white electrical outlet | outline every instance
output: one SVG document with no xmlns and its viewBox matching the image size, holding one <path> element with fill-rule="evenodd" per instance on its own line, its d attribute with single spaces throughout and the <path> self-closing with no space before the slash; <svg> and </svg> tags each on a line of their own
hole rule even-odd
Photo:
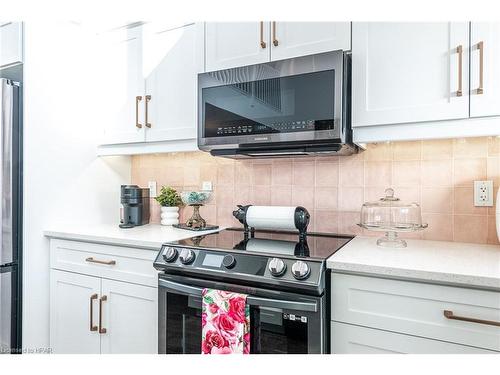
<svg viewBox="0 0 500 375">
<path fill-rule="evenodd" d="M 478 207 L 493 207 L 493 181 L 489 180 L 487 181 L 474 181 L 474 205 Z"/>
<path fill-rule="evenodd" d="M 212 191 L 212 182 L 210 181 L 203 181 L 202 184 L 202 190 L 205 191 Z"/>
<path fill-rule="evenodd" d="M 157 195 L 157 185 L 156 181 L 150 181 L 149 180 L 148 185 L 150 192 L 150 198 L 155 198 Z"/>
</svg>

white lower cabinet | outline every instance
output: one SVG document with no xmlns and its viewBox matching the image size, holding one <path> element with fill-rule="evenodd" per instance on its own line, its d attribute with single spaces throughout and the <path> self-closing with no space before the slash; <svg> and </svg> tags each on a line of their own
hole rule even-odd
<svg viewBox="0 0 500 375">
<path fill-rule="evenodd" d="M 365 276 L 333 273 L 331 279 L 331 293 L 332 344 L 341 352 L 368 350 L 367 347 L 373 347 L 377 350 L 385 349 L 396 352 L 400 344 L 400 351 L 409 353 L 474 352 L 481 350 L 500 353 L 500 292 L 430 284 Z M 335 323 L 347 324 L 352 327 L 339 326 Z M 429 339 L 427 344 L 422 343 L 424 339 Z M 353 327 L 366 327 L 362 329 Z"/>
<path fill-rule="evenodd" d="M 54 353 L 93 354 L 128 354 L 157 354 L 157 332 L 158 290 L 156 285 L 152 287 L 150 279 L 158 274 L 153 267 L 154 251 L 52 239 L 51 244 L 50 298 L 50 347 Z M 142 261 L 149 257 L 150 270 L 145 269 Z M 87 263 L 88 274 L 82 274 L 73 271 L 86 271 L 83 262 Z M 136 284 L 143 281 L 144 285 Z"/>
<path fill-rule="evenodd" d="M 106 301 L 103 305 L 102 314 L 102 323 L 107 332 L 101 336 L 101 353 L 106 354 L 124 353 L 139 354 L 157 353 L 157 334 L 158 330 L 157 317 L 157 304 L 158 292 L 157 288 L 131 284 L 112 280 L 102 279 L 102 296 L 106 296 Z"/>
<path fill-rule="evenodd" d="M 98 312 L 98 298 L 101 287 L 101 278 L 55 270 L 51 270 L 50 277 L 50 345 L 54 353 L 69 354 L 100 354 L 100 334 L 91 328 L 97 326 Z M 92 316 L 90 313 L 92 307 Z"/>
<path fill-rule="evenodd" d="M 331 327 L 332 332 L 331 343 L 331 350 L 333 354 L 464 354 L 497 353 L 488 350 L 445 342 L 391 332 L 348 324 L 332 322 Z"/>
</svg>

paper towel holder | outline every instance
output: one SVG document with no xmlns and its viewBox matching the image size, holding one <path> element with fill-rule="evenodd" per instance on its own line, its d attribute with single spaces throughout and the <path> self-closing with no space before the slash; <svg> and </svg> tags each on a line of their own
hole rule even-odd
<svg viewBox="0 0 500 375">
<path fill-rule="evenodd" d="M 307 228 L 309 224 L 310 220 L 310 215 L 306 208 L 300 206 L 296 206 L 293 215 L 294 215 L 293 220 L 295 228 L 299 231 L 299 240 L 302 241 L 306 239 L 307 233 Z M 244 227 L 245 237 L 254 237 L 255 229 L 270 229 L 268 228 L 255 228 L 248 225 L 247 220 L 247 214 L 249 210 L 254 205 L 237 205 L 238 209 L 233 211 L 233 215 Z M 292 227 L 287 229 L 293 229 Z"/>
</svg>

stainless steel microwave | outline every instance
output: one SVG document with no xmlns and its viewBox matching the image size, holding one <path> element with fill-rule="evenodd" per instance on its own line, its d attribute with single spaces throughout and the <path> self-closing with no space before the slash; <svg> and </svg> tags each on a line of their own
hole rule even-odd
<svg viewBox="0 0 500 375">
<path fill-rule="evenodd" d="M 352 142 L 350 94 L 351 94 L 351 63 L 350 55 L 341 51 L 335 51 L 260 64 L 203 73 L 198 76 L 198 145 L 201 150 L 208 151 L 213 155 L 235 158 L 262 157 L 280 157 L 312 155 L 351 154 L 358 150 Z"/>
</svg>

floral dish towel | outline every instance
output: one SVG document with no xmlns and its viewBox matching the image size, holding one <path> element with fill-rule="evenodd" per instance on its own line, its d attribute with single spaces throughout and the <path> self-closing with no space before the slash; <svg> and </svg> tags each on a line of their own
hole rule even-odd
<svg viewBox="0 0 500 375">
<path fill-rule="evenodd" d="M 204 289 L 202 293 L 202 344 L 201 346 L 202 354 L 250 354 L 250 310 L 246 302 L 247 295 L 238 293 L 222 291 L 213 289 Z"/>
</svg>

